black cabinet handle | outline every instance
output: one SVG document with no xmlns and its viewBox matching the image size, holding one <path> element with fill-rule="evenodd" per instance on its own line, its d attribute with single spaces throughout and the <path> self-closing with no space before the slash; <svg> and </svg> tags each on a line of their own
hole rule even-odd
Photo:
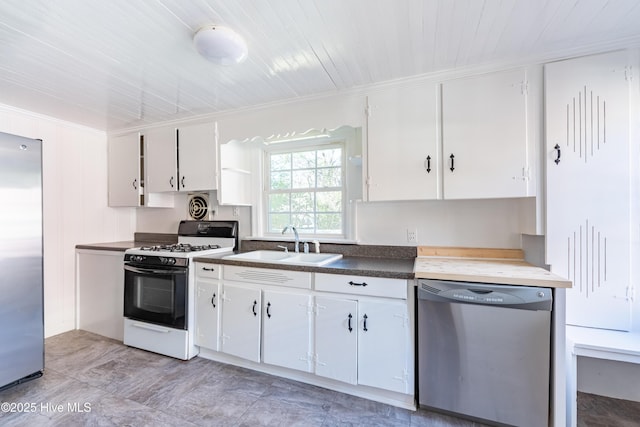
<svg viewBox="0 0 640 427">
<path fill-rule="evenodd" d="M 363 331 L 368 331 L 367 326 L 367 321 L 368 317 L 365 313 L 363 316 L 364 321 L 363 324 Z"/>
<path fill-rule="evenodd" d="M 211 299 L 211 303 L 214 309 L 216 307 L 215 302 L 216 295 L 214 292 Z"/>
<path fill-rule="evenodd" d="M 257 316 L 256 308 L 257 304 L 257 302 L 258 301 L 254 300 L 253 307 L 252 306 L 252 311 L 255 317 L 256 316 Z"/>
<path fill-rule="evenodd" d="M 174 178 L 175 177 L 171 176 L 169 181 L 171 189 L 172 188 L 174 188 L 174 184 L 173 183 Z"/>
<path fill-rule="evenodd" d="M 132 183 L 133 188 L 137 190 L 137 179 L 134 179 Z"/>
<path fill-rule="evenodd" d="M 453 172 L 455 168 L 454 165 L 454 161 L 455 157 L 454 154 L 451 154 L 449 158 L 450 158 L 450 171 Z"/>
<path fill-rule="evenodd" d="M 560 147 L 557 143 L 554 147 L 554 148 L 557 152 L 557 156 L 555 160 L 554 161 L 556 165 L 560 163 L 561 153 Z"/>
<path fill-rule="evenodd" d="M 267 306 L 266 310 L 268 318 L 270 318 L 271 317 L 270 310 L 271 305 L 269 301 L 267 304 Z"/>
<path fill-rule="evenodd" d="M 349 332 L 352 332 L 352 328 L 351 323 L 352 317 L 353 317 L 351 313 L 349 313 L 348 318 L 348 328 Z"/>
<path fill-rule="evenodd" d="M 361 286 L 366 287 L 368 284 L 365 282 L 359 283 L 351 281 L 349 281 L 348 284 L 352 286 Z"/>
<path fill-rule="evenodd" d="M 425 168 L 428 174 L 431 170 L 431 157 L 429 156 L 427 156 L 425 162 Z"/>
<path fill-rule="evenodd" d="M 202 267 L 202 270 L 207 271 L 215 271 L 215 268 L 212 268 Z"/>
<path fill-rule="evenodd" d="M 181 184 L 184 189 L 185 186 L 184 181 L 185 177 L 183 176 L 181 179 Z"/>
</svg>

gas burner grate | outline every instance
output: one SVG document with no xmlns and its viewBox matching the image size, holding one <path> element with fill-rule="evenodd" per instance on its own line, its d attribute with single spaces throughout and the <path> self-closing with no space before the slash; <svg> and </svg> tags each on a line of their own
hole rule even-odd
<svg viewBox="0 0 640 427">
<path fill-rule="evenodd" d="M 218 245 L 194 245 L 182 243 L 178 243 L 178 244 L 148 246 L 141 247 L 140 250 L 144 251 L 161 252 L 159 251 L 176 252 L 184 253 L 189 252 L 195 252 L 214 249 L 218 249 L 221 247 Z"/>
</svg>

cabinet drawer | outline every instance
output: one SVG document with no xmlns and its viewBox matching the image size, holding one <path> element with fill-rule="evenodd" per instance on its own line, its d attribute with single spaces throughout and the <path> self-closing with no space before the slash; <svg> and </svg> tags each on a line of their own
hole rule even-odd
<svg viewBox="0 0 640 427">
<path fill-rule="evenodd" d="M 253 283 L 274 285 L 292 287 L 304 289 L 311 289 L 311 273 L 307 272 L 285 270 L 258 268 L 226 265 L 224 271 L 224 280 L 240 281 Z"/>
<path fill-rule="evenodd" d="M 221 277 L 222 266 L 221 265 L 205 263 L 196 263 L 196 277 L 216 279 L 220 279 Z"/>
<path fill-rule="evenodd" d="M 340 275 L 334 274 L 316 273 L 315 278 L 315 290 L 322 291 L 344 293 L 360 295 L 407 299 L 407 280 L 375 277 Z"/>
</svg>

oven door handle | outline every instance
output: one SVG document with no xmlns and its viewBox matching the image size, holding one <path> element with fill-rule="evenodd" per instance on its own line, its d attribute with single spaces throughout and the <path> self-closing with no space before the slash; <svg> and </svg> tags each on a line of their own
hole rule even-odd
<svg viewBox="0 0 640 427">
<path fill-rule="evenodd" d="M 134 267 L 129 265 L 124 264 L 124 269 L 131 272 L 141 274 L 170 274 L 181 273 L 186 274 L 186 269 L 181 268 L 179 269 L 151 269 Z"/>
</svg>

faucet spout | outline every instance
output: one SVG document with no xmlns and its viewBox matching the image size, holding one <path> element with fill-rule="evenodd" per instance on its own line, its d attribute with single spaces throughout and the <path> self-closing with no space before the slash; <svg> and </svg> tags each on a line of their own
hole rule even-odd
<svg viewBox="0 0 640 427">
<path fill-rule="evenodd" d="M 297 229 L 292 225 L 286 225 L 282 231 L 282 234 L 286 234 L 284 233 L 290 229 L 291 229 L 294 234 L 295 242 L 295 248 L 294 246 L 295 253 L 299 253 L 299 235 Z"/>
</svg>

